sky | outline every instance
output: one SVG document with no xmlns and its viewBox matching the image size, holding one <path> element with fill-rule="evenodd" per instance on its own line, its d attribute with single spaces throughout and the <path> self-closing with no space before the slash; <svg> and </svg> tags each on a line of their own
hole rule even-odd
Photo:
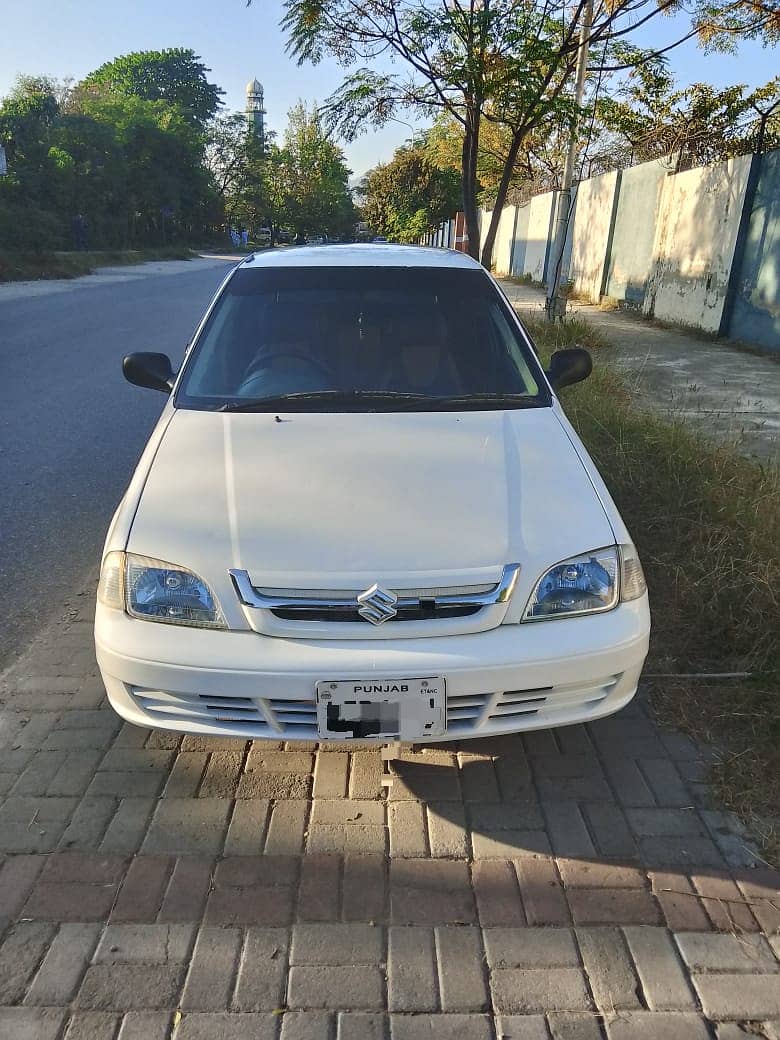
<svg viewBox="0 0 780 1040">
<path fill-rule="evenodd" d="M 224 101 L 228 109 L 244 110 L 246 83 L 257 76 L 265 88 L 266 126 L 281 132 L 286 124 L 286 113 L 299 99 L 321 103 L 339 84 L 344 72 L 333 60 L 300 67 L 284 53 L 284 37 L 278 25 L 282 7 L 280 0 L 254 0 L 249 8 L 242 0 L 11 0 L 0 0 L 0 97 L 7 93 L 19 73 L 81 78 L 109 59 L 133 51 L 180 46 L 192 48 L 211 70 L 209 79 L 225 89 Z M 780 70 L 780 51 L 748 41 L 741 45 L 737 56 L 705 55 L 691 42 L 670 53 L 671 65 L 681 84 L 705 80 L 719 87 L 735 83 L 763 84 Z M 413 127 L 396 121 L 380 131 L 373 130 L 343 148 L 355 176 L 391 157 L 394 149 L 412 136 Z M 644 45 L 659 46 L 674 39 L 675 21 L 661 18 L 641 38 Z M 402 118 L 413 124 L 413 117 L 405 114 Z"/>
</svg>

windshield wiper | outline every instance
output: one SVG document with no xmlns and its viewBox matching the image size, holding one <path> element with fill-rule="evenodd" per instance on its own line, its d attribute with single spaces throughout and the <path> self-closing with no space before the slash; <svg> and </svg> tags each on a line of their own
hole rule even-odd
<svg viewBox="0 0 780 1040">
<path fill-rule="evenodd" d="M 476 409 L 485 408 L 531 408 L 544 406 L 544 400 L 527 394 L 517 393 L 466 393 L 431 397 L 427 396 L 422 399 L 426 410 L 444 410 L 459 406 Z"/>
<path fill-rule="evenodd" d="M 333 390 L 307 391 L 226 402 L 215 409 L 221 412 L 233 412 L 270 410 L 300 403 L 323 401 L 345 402 L 356 401 L 423 401 L 428 400 L 427 395 L 405 392 L 356 389 L 352 390 Z"/>
</svg>

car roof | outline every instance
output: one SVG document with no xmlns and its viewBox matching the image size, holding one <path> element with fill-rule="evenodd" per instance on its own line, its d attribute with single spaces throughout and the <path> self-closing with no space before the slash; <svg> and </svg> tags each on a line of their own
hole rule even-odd
<svg viewBox="0 0 780 1040">
<path fill-rule="evenodd" d="M 292 247 L 282 250 L 271 250 L 259 252 L 248 258 L 241 266 L 245 268 L 318 267 L 375 267 L 379 266 L 396 267 L 453 268 L 484 270 L 479 263 L 464 253 L 438 248 L 373 243 L 366 244 L 332 245 L 309 247 Z"/>
</svg>

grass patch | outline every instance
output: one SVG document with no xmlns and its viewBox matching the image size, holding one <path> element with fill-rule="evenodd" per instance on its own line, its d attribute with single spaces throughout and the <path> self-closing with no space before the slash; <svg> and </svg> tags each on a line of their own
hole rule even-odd
<svg viewBox="0 0 780 1040">
<path fill-rule="evenodd" d="M 73 278 L 89 274 L 97 267 L 127 265 L 157 260 L 191 259 L 194 254 L 190 248 L 182 246 L 169 246 L 151 249 L 67 252 L 51 251 L 36 252 L 16 251 L 0 251 L 0 282 L 46 279 Z"/>
<path fill-rule="evenodd" d="M 608 362 L 612 347 L 586 322 L 571 318 L 550 328 L 545 321 L 532 319 L 526 322 L 542 354 L 573 344 L 587 346 L 596 355 L 593 375 L 584 383 L 563 392 L 566 411 L 603 476 L 637 545 L 647 576 L 653 620 L 648 673 L 752 672 L 752 680 L 715 684 L 678 679 L 654 683 L 653 698 L 661 719 L 715 745 L 719 754 L 711 777 L 723 802 L 758 830 L 771 857 L 780 858 L 780 841 L 775 819 L 780 801 L 780 480 L 777 469 L 742 457 L 732 446 L 708 442 L 683 419 L 665 417 L 639 408 L 627 383 Z"/>
</svg>

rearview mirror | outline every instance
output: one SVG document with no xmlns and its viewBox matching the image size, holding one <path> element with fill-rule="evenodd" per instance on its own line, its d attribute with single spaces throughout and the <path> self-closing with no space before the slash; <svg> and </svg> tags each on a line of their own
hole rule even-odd
<svg viewBox="0 0 780 1040">
<path fill-rule="evenodd" d="M 169 394 L 173 388 L 175 376 L 170 360 L 167 355 L 161 353 L 145 352 L 135 352 L 124 357 L 122 364 L 124 377 L 131 383 L 141 387 L 155 389 Z"/>
<path fill-rule="evenodd" d="M 577 383 L 585 379 L 592 373 L 592 359 L 590 353 L 584 348 L 576 347 L 556 351 L 552 356 L 546 374 L 553 388 L 557 390 L 563 387 Z"/>
</svg>

